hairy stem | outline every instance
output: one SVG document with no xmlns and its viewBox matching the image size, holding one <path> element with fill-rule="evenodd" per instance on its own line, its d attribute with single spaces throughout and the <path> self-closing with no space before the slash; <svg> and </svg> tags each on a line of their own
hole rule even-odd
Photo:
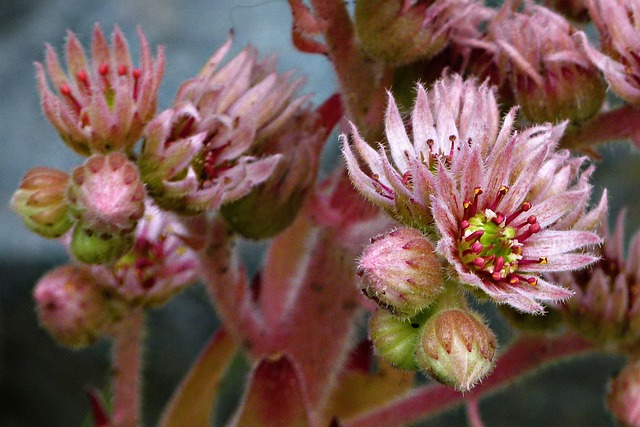
<svg viewBox="0 0 640 427">
<path fill-rule="evenodd" d="M 614 110 L 608 111 L 599 114 L 577 127 L 568 130 L 562 139 L 560 145 L 565 148 L 574 149 L 587 148 L 602 143 L 627 139 L 640 140 L 640 110 L 629 105 L 625 105 Z"/>
<path fill-rule="evenodd" d="M 113 385 L 114 407 L 112 426 L 117 427 L 135 427 L 141 425 L 141 387 L 142 355 L 144 328 L 144 310 L 139 308 L 134 308 L 122 320 L 116 331 L 113 358 Z"/>
<path fill-rule="evenodd" d="M 443 385 L 429 385 L 418 388 L 383 407 L 378 408 L 343 423 L 343 427 L 390 427 L 404 425 L 436 413 L 468 399 L 477 399 L 510 384 L 515 379 L 549 362 L 556 361 L 560 359 L 585 353 L 593 349 L 592 344 L 580 337 L 573 334 L 568 334 L 558 337 L 548 338 L 540 336 L 524 336 L 515 341 L 511 347 L 503 353 L 498 361 L 495 371 L 482 383 L 467 393 L 463 394 Z"/>
<path fill-rule="evenodd" d="M 366 126 L 372 124 L 367 122 L 372 94 L 376 92 L 376 87 L 378 87 L 377 64 L 358 49 L 354 32 L 354 27 L 343 0 L 311 0 L 311 3 L 318 18 L 327 24 L 324 34 L 327 45 L 329 57 L 333 64 L 345 104 L 345 109 L 349 118 L 361 129 L 375 129 L 376 126 Z"/>
</svg>

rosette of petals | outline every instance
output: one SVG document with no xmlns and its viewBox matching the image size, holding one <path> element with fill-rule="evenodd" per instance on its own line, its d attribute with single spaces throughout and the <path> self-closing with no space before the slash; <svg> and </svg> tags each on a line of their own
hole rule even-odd
<svg viewBox="0 0 640 427">
<path fill-rule="evenodd" d="M 293 72 L 278 74 L 275 67 L 275 58 L 258 60 L 256 50 L 250 46 L 220 68 L 220 63 L 231 47 L 232 39 L 230 39 L 215 53 L 198 76 L 184 83 L 178 91 L 173 112 L 161 115 L 147 127 L 145 147 L 142 154 L 141 167 L 146 182 L 152 187 L 150 193 L 161 207 L 185 213 L 198 213 L 206 209 L 217 209 L 224 203 L 235 201 L 249 193 L 253 187 L 262 183 L 271 175 L 282 156 L 278 153 L 261 156 L 260 147 L 271 137 L 281 131 L 300 112 L 308 97 L 293 98 L 296 90 L 303 83 L 303 79 L 292 80 Z M 187 162 L 175 162 L 184 168 L 171 168 L 170 173 L 160 177 L 159 169 L 167 155 L 177 141 L 182 141 L 181 146 L 187 147 L 182 159 L 187 160 L 186 151 L 197 148 L 197 153 Z"/>
<path fill-rule="evenodd" d="M 152 57 L 146 40 L 141 30 L 137 30 L 140 41 L 140 67 L 134 67 L 127 42 L 119 29 L 115 26 L 111 48 L 98 23 L 96 24 L 91 45 L 91 60 L 87 58 L 79 41 L 73 33 L 69 32 L 65 50 L 67 73 L 63 70 L 57 55 L 49 44 L 46 48 L 46 73 L 43 64 L 36 63 L 39 90 L 44 112 L 65 142 L 75 151 L 83 155 L 130 150 L 141 136 L 145 125 L 156 113 L 157 93 L 164 70 L 164 56 L 162 48 L 158 49 L 156 58 Z M 47 81 L 47 73 L 55 91 L 51 90 Z"/>
<path fill-rule="evenodd" d="M 188 232 L 173 214 L 162 211 L 150 203 L 146 203 L 144 218 L 138 224 L 132 249 L 112 266 L 93 266 L 92 271 L 106 288 L 115 292 L 131 305 L 147 307 L 155 307 L 163 304 L 172 296 L 194 282 L 198 278 L 195 252 L 183 241 L 182 236 L 188 236 Z"/>
<path fill-rule="evenodd" d="M 640 103 L 640 55 L 638 46 L 640 46 L 640 0 L 592 0 L 588 2 L 589 12 L 600 35 L 600 45 L 603 53 L 591 46 L 585 34 L 581 32 L 575 36 L 587 56 L 604 75 L 612 90 L 623 99 L 634 104 Z"/>
<path fill-rule="evenodd" d="M 255 131 L 247 126 L 234 127 L 228 121 L 217 134 L 223 138 L 212 137 L 207 143 L 208 134 L 206 131 L 193 133 L 193 124 L 201 120 L 201 116 L 192 104 L 184 104 L 163 112 L 150 122 L 145 131 L 145 140 L 140 159 L 138 163 L 142 177 L 146 184 L 148 193 L 161 208 L 185 214 L 197 214 L 207 210 L 218 210 L 223 203 L 236 200 L 245 195 L 255 186 L 263 182 L 270 176 L 280 160 L 280 155 L 269 156 L 260 159 L 245 153 L 254 141 Z"/>
<path fill-rule="evenodd" d="M 352 182 L 364 197 L 383 208 L 394 218 L 403 224 L 424 230 L 432 220 L 429 197 L 435 183 L 433 173 L 439 163 L 449 164 L 463 146 L 475 145 L 486 155 L 497 135 L 499 122 L 499 111 L 492 91 L 485 83 L 478 87 L 474 80 L 464 80 L 458 74 L 438 81 L 428 93 L 422 85 L 417 85 L 417 95 L 411 118 L 411 129 L 407 131 L 395 101 L 390 94 L 385 120 L 386 144 L 377 151 L 365 142 L 352 124 L 351 138 L 341 134 L 344 155 Z"/>
<path fill-rule="evenodd" d="M 540 273 L 580 269 L 596 261 L 597 257 L 584 249 L 601 241 L 596 234 L 579 226 L 589 216 L 584 209 L 576 215 L 574 209 L 588 205 L 591 187 L 588 183 L 589 171 L 580 175 L 585 158 L 570 158 L 568 152 L 553 152 L 565 126 L 542 125 L 511 135 L 514 111 L 506 116 L 505 122 L 489 156 L 484 157 L 476 145 L 463 145 L 449 166 L 443 163 L 439 166 L 432 198 L 434 219 L 441 238 L 435 249 L 451 263 L 461 282 L 482 291 L 498 303 L 506 303 L 523 312 L 540 313 L 544 311 L 541 301 L 560 301 L 572 295 L 571 291 L 540 278 Z"/>
<path fill-rule="evenodd" d="M 502 88 L 501 92 L 510 92 L 504 87 L 507 83 L 515 97 L 515 103 L 521 106 L 523 114 L 533 122 L 556 122 L 563 119 L 585 121 L 599 110 L 604 99 L 605 87 L 597 70 L 572 37 L 577 31 L 565 18 L 544 7 L 535 5 L 527 1 L 522 12 L 514 11 L 520 1 L 506 1 L 494 20 L 490 21 L 485 39 L 485 49 L 492 54 L 495 65 L 493 79 L 493 83 Z"/>
<path fill-rule="evenodd" d="M 427 59 L 438 53 L 447 46 L 452 34 L 456 31 L 459 22 L 472 13 L 473 0 L 445 0 L 429 1 L 407 0 L 361 0 L 355 3 L 355 27 L 359 41 L 363 49 L 374 58 L 398 65 L 404 65 L 420 59 Z"/>
<path fill-rule="evenodd" d="M 570 324 L 578 331 L 606 348 L 635 353 L 640 349 L 640 301 L 637 290 L 640 273 L 640 262 L 635 255 L 640 248 L 640 231 L 633 236 L 629 248 L 630 257 L 625 257 L 624 246 L 624 222 L 625 214 L 624 210 L 618 217 L 613 233 L 607 228 L 608 218 L 604 208 L 600 214 L 601 220 L 600 231 L 604 236 L 604 244 L 596 249 L 601 259 L 591 268 L 583 271 L 552 274 L 552 278 L 572 290 L 576 295 L 560 306 L 567 316 Z"/>
</svg>

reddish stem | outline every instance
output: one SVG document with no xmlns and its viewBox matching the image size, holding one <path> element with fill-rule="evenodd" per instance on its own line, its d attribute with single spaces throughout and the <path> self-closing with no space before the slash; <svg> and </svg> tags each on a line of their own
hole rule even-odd
<svg viewBox="0 0 640 427">
<path fill-rule="evenodd" d="M 602 143 L 627 139 L 631 138 L 640 142 L 640 110 L 630 105 L 625 105 L 614 110 L 601 113 L 575 128 L 567 131 L 560 143 L 562 147 L 573 149 L 586 148 Z"/>
<path fill-rule="evenodd" d="M 141 398 L 142 346 L 144 323 L 144 310 L 133 308 L 121 322 L 116 333 L 113 358 L 113 392 L 114 396 L 113 427 L 135 427 L 141 425 Z"/>
<path fill-rule="evenodd" d="M 571 334 L 567 334 L 559 337 L 547 338 L 540 336 L 525 336 L 520 338 L 500 357 L 495 370 L 488 378 L 465 395 L 445 385 L 428 385 L 417 389 L 383 407 L 375 409 L 343 423 L 343 427 L 393 427 L 407 424 L 436 413 L 468 399 L 477 399 L 502 387 L 509 385 L 515 379 L 539 367 L 545 363 L 587 352 L 593 349 L 593 345 L 581 337 Z"/>
<path fill-rule="evenodd" d="M 353 25 L 343 0 L 310 0 L 317 18 L 326 23 L 324 35 L 328 50 L 328 55 L 332 62 L 340 85 L 348 117 L 361 129 L 369 128 L 366 124 L 366 117 L 369 111 L 372 93 L 378 86 L 378 80 L 374 61 L 364 55 L 357 46 Z"/>
</svg>

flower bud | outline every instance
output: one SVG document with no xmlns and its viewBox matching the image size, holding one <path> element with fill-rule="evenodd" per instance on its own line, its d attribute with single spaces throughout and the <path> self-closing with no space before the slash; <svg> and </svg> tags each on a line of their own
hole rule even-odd
<svg viewBox="0 0 640 427">
<path fill-rule="evenodd" d="M 78 348 L 88 346 L 103 336 L 118 319 L 122 308 L 112 294 L 104 290 L 86 267 L 66 265 L 59 267 L 43 276 L 37 284 L 34 291 L 37 312 L 41 325 L 60 343 L 69 347 Z"/>
<path fill-rule="evenodd" d="M 640 361 L 635 361 L 628 364 L 610 383 L 610 387 L 607 399 L 607 405 L 621 425 L 628 426 L 640 426 Z"/>
<path fill-rule="evenodd" d="M 462 391 L 468 391 L 492 370 L 497 342 L 491 329 L 484 322 L 480 315 L 469 310 L 458 308 L 448 308 L 437 313 L 427 320 L 423 328 L 421 337 L 417 347 L 416 355 L 419 366 L 436 380 Z"/>
<path fill-rule="evenodd" d="M 374 313 L 369 322 L 369 335 L 372 342 L 379 355 L 394 367 L 405 370 L 417 370 L 418 366 L 415 355 L 417 343 L 420 336 L 420 327 L 421 325 L 419 321 L 399 319 L 385 310 L 378 308 Z"/>
<path fill-rule="evenodd" d="M 429 240 L 418 231 L 411 228 L 400 228 L 380 237 L 365 249 L 359 263 L 359 270 L 362 275 L 364 283 L 363 292 L 380 306 L 390 311 L 393 315 L 403 318 L 410 317 L 427 307 L 442 290 L 442 284 L 440 266 L 432 245 Z"/>
<path fill-rule="evenodd" d="M 133 246 L 134 240 L 134 233 L 117 234 L 99 233 L 92 230 L 84 228 L 79 222 L 74 228 L 71 240 L 71 251 L 79 261 L 89 264 L 101 264 L 115 261 L 127 252 Z"/>
<path fill-rule="evenodd" d="M 59 237 L 71 228 L 73 222 L 64 196 L 69 177 L 65 172 L 45 167 L 38 167 L 29 171 L 23 178 L 18 189 L 14 194 L 11 200 L 11 207 L 18 214 L 29 229 L 46 238 L 54 238 Z"/>
<path fill-rule="evenodd" d="M 108 234 L 128 233 L 134 230 L 137 222 L 142 216 L 144 212 L 144 204 L 145 190 L 136 166 L 121 153 L 115 152 L 106 155 L 96 155 L 90 158 L 81 166 L 74 169 L 70 185 L 67 194 L 73 214 L 76 216 L 85 229 L 91 230 L 97 233 Z"/>
<path fill-rule="evenodd" d="M 452 26 L 469 11 L 469 2 L 462 0 L 448 0 L 421 2 L 406 0 L 360 0 L 356 2 L 355 15 L 355 25 L 358 38 L 364 51 L 374 58 L 398 65 L 408 64 L 417 60 L 432 57 L 447 46 Z"/>
</svg>

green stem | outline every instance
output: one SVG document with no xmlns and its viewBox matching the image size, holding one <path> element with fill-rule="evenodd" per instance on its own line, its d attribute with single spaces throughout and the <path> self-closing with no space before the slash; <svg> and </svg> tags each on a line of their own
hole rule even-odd
<svg viewBox="0 0 640 427">
<path fill-rule="evenodd" d="M 114 406 L 112 427 L 136 427 L 141 425 L 141 403 L 142 399 L 141 390 L 142 358 L 144 327 L 144 310 L 140 308 L 133 308 L 119 324 L 115 337 L 113 360 L 113 386 Z"/>
<path fill-rule="evenodd" d="M 568 357 L 586 353 L 593 350 L 593 345 L 575 334 L 567 334 L 562 336 L 550 338 L 539 336 L 524 336 L 518 339 L 499 359 L 495 371 L 479 385 L 465 395 L 449 387 L 442 385 L 428 385 L 413 390 L 408 394 L 393 401 L 384 407 L 380 407 L 340 424 L 346 427 L 391 427 L 405 425 L 434 414 L 469 399 L 477 399 L 508 385 L 512 383 L 515 379 L 540 367 L 544 364 Z"/>
</svg>

